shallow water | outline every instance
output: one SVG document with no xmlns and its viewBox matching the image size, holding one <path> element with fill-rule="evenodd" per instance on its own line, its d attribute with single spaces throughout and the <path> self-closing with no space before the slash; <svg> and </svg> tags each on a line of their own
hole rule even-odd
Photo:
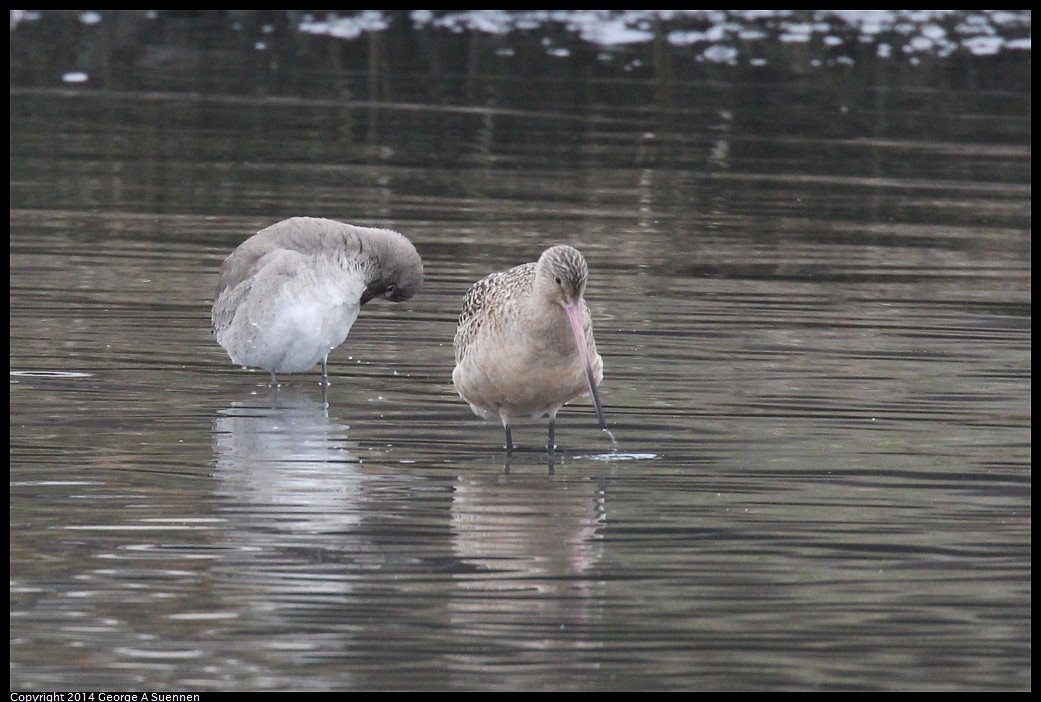
<svg viewBox="0 0 1041 702">
<path fill-rule="evenodd" d="M 845 78 L 829 73 L 679 75 L 666 84 L 607 64 L 592 78 L 576 54 L 562 74 L 512 73 L 507 65 L 444 80 L 442 99 L 357 99 L 379 75 L 290 67 L 235 74 L 210 71 L 134 74 L 113 63 L 107 84 L 65 87 L 11 73 L 11 689 L 446 689 L 517 690 L 700 689 L 1029 690 L 1031 685 L 1030 94 L 1013 72 L 974 65 L 974 83 L 944 64 Z M 273 397 L 265 374 L 233 367 L 208 331 L 209 306 L 220 261 L 241 240 L 271 222 L 298 213 L 397 229 L 411 238 L 426 262 L 425 289 L 407 304 L 367 304 L 346 343 L 332 354 L 327 407 L 314 374 L 290 376 Z M 557 241 L 580 247 L 591 269 L 587 295 L 605 368 L 601 394 L 613 438 L 599 430 L 589 401 L 578 401 L 558 415 L 556 463 L 546 464 L 544 421 L 516 427 L 517 452 L 506 469 L 501 426 L 476 419 L 451 388 L 452 338 L 462 296 L 476 278 L 531 259 Z M 437 81 L 405 70 L 387 79 L 390 92 Z"/>
</svg>

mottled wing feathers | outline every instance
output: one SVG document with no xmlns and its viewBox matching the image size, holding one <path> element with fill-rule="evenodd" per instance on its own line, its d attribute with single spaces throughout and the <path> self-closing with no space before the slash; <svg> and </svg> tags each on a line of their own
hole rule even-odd
<svg viewBox="0 0 1041 702">
<path fill-rule="evenodd" d="M 477 336 L 485 325 L 500 327 L 512 316 L 516 309 L 516 302 L 531 292 L 534 276 L 535 262 L 518 266 L 506 271 L 493 273 L 478 281 L 472 286 L 464 297 L 454 344 L 457 363 L 462 359 L 468 346 Z"/>
</svg>

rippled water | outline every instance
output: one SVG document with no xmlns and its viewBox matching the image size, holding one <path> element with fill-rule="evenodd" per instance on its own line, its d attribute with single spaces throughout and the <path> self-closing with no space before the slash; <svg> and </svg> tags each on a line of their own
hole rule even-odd
<svg viewBox="0 0 1041 702">
<path fill-rule="evenodd" d="M 853 83 L 831 74 L 659 82 L 634 74 L 510 74 L 496 63 L 468 77 L 474 102 L 454 99 L 466 76 L 446 79 L 447 100 L 354 99 L 372 73 L 291 72 L 254 94 L 186 91 L 130 80 L 114 62 L 109 85 L 67 88 L 11 79 L 11 689 L 346 689 L 573 690 L 832 689 L 1029 690 L 1031 686 L 1030 93 L 1009 74 L 976 64 L 969 84 L 939 65 Z M 407 304 L 367 304 L 345 345 L 331 355 L 328 407 L 313 374 L 294 376 L 272 397 L 266 375 L 232 366 L 208 330 L 209 306 L 221 258 L 256 229 L 298 213 L 395 228 L 411 237 L 426 262 L 426 287 Z M 475 418 L 451 388 L 452 336 L 463 293 L 479 276 L 529 260 L 557 241 L 579 246 L 591 267 L 587 294 L 605 367 L 602 397 L 615 443 L 598 429 L 588 401 L 565 408 L 558 417 L 558 463 L 546 466 L 544 421 L 515 428 L 518 452 L 506 471 L 501 426 Z M 229 76 L 215 70 L 172 77 L 208 88 Z M 387 84 L 397 90 L 437 80 L 406 71 Z M 321 80 L 352 90 L 314 95 Z"/>
</svg>

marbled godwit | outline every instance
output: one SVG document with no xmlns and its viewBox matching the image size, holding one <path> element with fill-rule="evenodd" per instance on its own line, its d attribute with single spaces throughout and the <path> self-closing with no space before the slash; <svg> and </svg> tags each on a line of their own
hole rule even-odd
<svg viewBox="0 0 1041 702">
<path fill-rule="evenodd" d="M 489 275 L 472 286 L 465 297 L 454 342 L 456 365 L 452 376 L 456 390 L 479 417 L 499 416 L 506 431 L 507 453 L 512 453 L 511 421 L 516 418 L 549 416 L 548 453 L 553 454 L 555 417 L 562 405 L 583 395 L 590 394 L 602 430 L 607 428 L 596 387 L 603 378 L 601 357 L 596 350 L 589 310 L 583 298 L 588 274 L 587 264 L 581 253 L 571 246 L 559 245 L 547 249 L 537 261 Z"/>
<path fill-rule="evenodd" d="M 323 386 L 328 384 L 327 355 L 344 341 L 363 304 L 377 297 L 397 302 L 411 298 L 418 291 L 423 279 L 422 261 L 410 240 L 392 230 L 358 227 L 328 219 L 293 217 L 261 230 L 236 248 L 223 262 L 212 312 L 212 323 L 216 338 L 233 362 L 245 367 L 255 367 L 270 371 L 272 386 L 277 386 L 277 373 L 305 372 L 321 361 Z"/>
</svg>

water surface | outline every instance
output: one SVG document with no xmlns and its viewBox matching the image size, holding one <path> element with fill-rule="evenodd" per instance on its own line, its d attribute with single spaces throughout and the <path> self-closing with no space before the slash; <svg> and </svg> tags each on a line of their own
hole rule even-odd
<svg viewBox="0 0 1041 702">
<path fill-rule="evenodd" d="M 51 15 L 12 31 L 11 138 L 11 689 L 534 690 L 1030 690 L 1031 682 L 1030 52 L 973 59 L 821 61 L 775 63 L 705 66 L 672 43 L 671 62 L 646 71 L 651 45 L 624 46 L 604 58 L 577 42 L 566 57 L 548 50 L 538 30 L 414 34 L 409 45 L 392 29 L 349 39 L 272 29 L 265 50 L 192 18 L 161 18 L 147 41 L 128 44 L 111 22 L 63 24 L 79 54 L 23 65 L 18 58 L 42 52 Z M 313 374 L 291 376 L 274 397 L 265 373 L 237 369 L 211 338 L 208 315 L 220 260 L 243 239 L 271 222 L 300 213 L 396 229 L 411 237 L 426 262 L 426 287 L 407 304 L 367 304 L 346 343 L 331 355 L 328 406 Z M 475 418 L 451 388 L 452 338 L 463 293 L 482 275 L 530 260 L 559 241 L 580 247 L 591 266 L 587 292 L 606 375 L 600 391 L 615 442 L 598 430 L 590 403 L 579 400 L 558 416 L 556 465 L 546 466 L 544 421 L 516 427 L 518 451 L 506 470 L 501 426 Z M 61 77 L 98 59 L 85 49 L 114 52 L 82 85 Z M 457 73 L 448 48 L 465 45 L 480 61 Z"/>
</svg>

